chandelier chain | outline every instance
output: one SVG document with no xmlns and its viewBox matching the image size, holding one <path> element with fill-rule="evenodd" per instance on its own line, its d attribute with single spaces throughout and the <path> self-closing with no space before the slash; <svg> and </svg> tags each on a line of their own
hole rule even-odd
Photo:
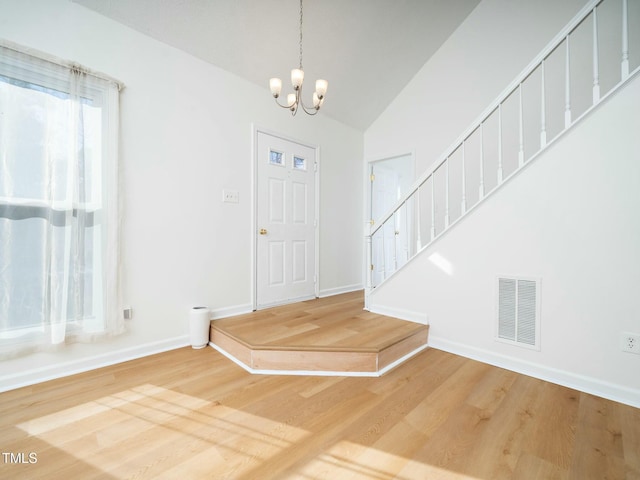
<svg viewBox="0 0 640 480">
<path fill-rule="evenodd" d="M 299 54 L 300 58 L 299 61 L 299 69 L 303 71 L 303 65 L 302 61 L 303 55 L 303 0 L 300 0 L 300 24 L 299 47 Z"/>
</svg>

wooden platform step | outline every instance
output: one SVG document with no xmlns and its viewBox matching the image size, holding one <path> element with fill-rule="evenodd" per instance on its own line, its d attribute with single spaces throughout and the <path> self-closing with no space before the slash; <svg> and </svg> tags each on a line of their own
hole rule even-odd
<svg viewBox="0 0 640 480">
<path fill-rule="evenodd" d="M 428 326 L 363 311 L 363 292 L 353 292 L 345 294 L 278 307 L 211 322 L 210 344 L 249 371 L 256 373 L 322 374 L 379 376 L 425 348 L 427 344 Z"/>
</svg>

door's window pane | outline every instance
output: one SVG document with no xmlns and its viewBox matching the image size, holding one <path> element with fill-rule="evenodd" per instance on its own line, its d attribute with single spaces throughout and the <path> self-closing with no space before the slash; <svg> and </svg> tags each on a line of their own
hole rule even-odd
<svg viewBox="0 0 640 480">
<path fill-rule="evenodd" d="M 306 170 L 306 159 L 300 157 L 294 156 L 293 159 L 293 165 L 294 169 L 305 170 Z"/>
<path fill-rule="evenodd" d="M 283 153 L 274 150 L 270 150 L 269 163 L 273 165 L 283 166 L 284 164 L 284 160 Z"/>
</svg>

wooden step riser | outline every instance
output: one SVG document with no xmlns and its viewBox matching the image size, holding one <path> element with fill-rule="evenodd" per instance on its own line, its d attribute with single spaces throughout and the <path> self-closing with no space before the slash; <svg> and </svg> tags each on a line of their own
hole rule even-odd
<svg viewBox="0 0 640 480">
<path fill-rule="evenodd" d="M 270 346 L 266 348 L 248 345 L 221 330 L 216 328 L 214 322 L 211 327 L 210 334 L 211 343 L 250 369 L 255 370 L 281 371 L 294 372 L 316 372 L 320 371 L 354 373 L 352 372 L 372 373 L 379 372 L 393 363 L 427 345 L 428 325 L 416 332 L 388 346 L 377 351 L 364 351 L 358 348 L 337 350 L 329 348 L 324 350 L 317 347 L 299 348 Z"/>
</svg>

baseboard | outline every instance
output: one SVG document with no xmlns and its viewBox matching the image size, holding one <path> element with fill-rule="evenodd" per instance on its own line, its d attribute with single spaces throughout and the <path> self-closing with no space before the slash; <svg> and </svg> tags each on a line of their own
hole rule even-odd
<svg viewBox="0 0 640 480">
<path fill-rule="evenodd" d="M 492 365 L 570 388 L 635 407 L 640 409 L 640 390 L 627 388 L 623 386 L 611 383 L 594 378 L 526 361 L 516 358 L 473 347 L 433 336 L 430 333 L 428 341 L 429 347 L 441 350 Z"/>
<path fill-rule="evenodd" d="M 348 293 L 355 291 L 363 290 L 364 288 L 362 284 L 355 284 L 346 286 L 329 289 L 320 290 L 319 297 L 322 298 L 341 294 Z"/>
<path fill-rule="evenodd" d="M 210 316 L 211 320 L 215 320 L 244 314 L 252 312 L 254 309 L 252 304 L 244 304 L 235 306 L 219 308 L 220 309 L 211 310 L 211 314 Z M 363 290 L 363 286 L 360 284 L 345 286 L 331 289 L 321 290 L 319 293 L 320 298 Z M 276 306 L 276 304 L 268 306 Z"/>
<path fill-rule="evenodd" d="M 92 370 L 108 366 L 187 346 L 189 345 L 189 338 L 187 335 L 134 347 L 117 350 L 108 353 L 40 368 L 0 377 L 0 392 L 7 391 Z"/>
<path fill-rule="evenodd" d="M 412 311 L 401 309 L 373 305 L 369 305 L 369 311 L 376 314 L 383 315 L 425 325 L 429 325 L 426 313 Z"/>
<path fill-rule="evenodd" d="M 224 307 L 219 309 L 212 310 L 210 317 L 213 320 L 220 319 L 243 314 L 249 313 L 253 311 L 253 304 L 247 304 L 241 305 L 228 307 Z"/>
</svg>

